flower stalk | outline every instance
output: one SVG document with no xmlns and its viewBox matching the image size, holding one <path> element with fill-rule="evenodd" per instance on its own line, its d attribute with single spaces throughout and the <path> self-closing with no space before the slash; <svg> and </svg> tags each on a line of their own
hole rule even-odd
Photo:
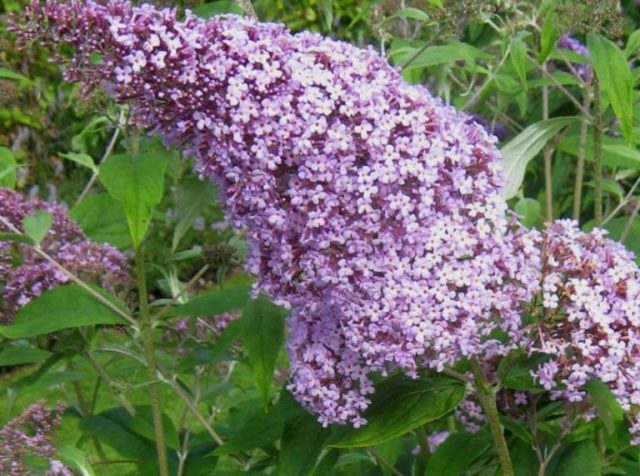
<svg viewBox="0 0 640 476">
<path fill-rule="evenodd" d="M 140 312 L 140 317 L 142 321 L 142 335 L 145 355 L 148 365 L 150 377 L 150 399 L 158 460 L 159 470 L 160 476 L 169 476 L 168 464 L 160 404 L 157 374 L 157 367 L 154 354 L 153 333 L 153 322 L 148 307 L 148 296 L 146 284 L 146 278 L 144 266 L 144 256 L 141 245 L 135 249 L 136 272 L 138 285 Z"/>
<path fill-rule="evenodd" d="M 473 359 L 471 363 L 478 399 L 485 413 L 491 432 L 502 469 L 503 476 L 513 476 L 514 472 L 507 444 L 504 435 L 503 428 L 500 422 L 497 407 L 495 389 L 487 379 L 477 360 Z"/>
</svg>

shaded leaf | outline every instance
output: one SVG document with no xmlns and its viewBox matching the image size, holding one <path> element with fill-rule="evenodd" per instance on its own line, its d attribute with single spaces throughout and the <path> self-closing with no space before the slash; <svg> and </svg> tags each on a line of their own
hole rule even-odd
<svg viewBox="0 0 640 476">
<path fill-rule="evenodd" d="M 549 474 L 552 476 L 601 476 L 602 472 L 602 465 L 598 451 L 594 442 L 590 440 L 584 440 L 565 447 L 559 453 L 554 470 Z"/>
<path fill-rule="evenodd" d="M 274 442 L 279 439 L 282 434 L 284 424 L 281 409 L 278 405 L 270 408 L 268 412 L 261 410 L 249 416 L 243 425 L 221 446 L 213 452 L 218 455 L 226 454 L 258 448 Z"/>
<path fill-rule="evenodd" d="M 198 317 L 208 315 L 216 315 L 227 312 L 244 308 L 250 300 L 251 282 L 248 277 L 232 284 L 228 284 L 221 288 L 218 287 L 195 298 L 186 303 L 171 310 L 166 317 L 176 317 L 185 316 Z"/>
<path fill-rule="evenodd" d="M 616 430 L 616 426 L 622 423 L 624 418 L 624 413 L 619 403 L 607 385 L 598 380 L 592 379 L 583 386 L 589 394 L 591 400 L 596 407 L 598 414 L 604 425 L 608 433 L 611 434 Z"/>
<path fill-rule="evenodd" d="M 300 474 L 310 474 L 315 466 L 325 442 L 330 435 L 330 431 L 319 424 L 315 416 L 301 407 L 288 392 L 281 397 L 289 406 L 289 413 L 285 418 L 285 424 L 278 461 L 278 476 L 296 476 Z"/>
<path fill-rule="evenodd" d="M 458 475 L 462 474 L 471 464 L 491 447 L 491 439 L 487 432 L 483 432 L 475 434 L 464 432 L 456 432 L 445 440 L 436 450 L 431 456 L 428 461 L 426 474 L 430 476 L 441 476 Z M 464 451 L 460 450 L 464 447 Z"/>
<path fill-rule="evenodd" d="M 282 308 L 272 303 L 264 295 L 260 295 L 257 299 L 249 301 L 244 310 L 242 318 L 243 326 L 243 337 L 244 347 L 249 357 L 255 381 L 261 396 L 265 409 L 268 403 L 270 391 L 276 360 L 282 346 L 284 338 L 284 318 L 287 312 Z"/>
<path fill-rule="evenodd" d="M 19 346 L 9 346 L 0 352 L 0 366 L 11 366 L 38 363 L 47 359 L 52 353 L 35 347 Z"/>
<path fill-rule="evenodd" d="M 386 380 L 376 387 L 376 391 L 372 397 L 372 404 L 364 415 L 367 420 L 367 424 L 360 428 L 342 428 L 336 431 L 328 445 L 341 448 L 373 446 L 400 436 L 418 427 L 443 416 L 453 410 L 464 395 L 464 386 L 458 381 L 449 378 L 438 376 L 430 376 L 426 378 L 413 380 L 403 375 L 397 375 Z"/>
<path fill-rule="evenodd" d="M 179 218 L 174 231 L 172 242 L 172 251 L 175 251 L 180 241 L 191 227 L 195 218 L 216 199 L 216 189 L 210 182 L 199 180 L 195 178 L 182 179 L 177 185 L 176 194 L 176 211 Z"/>
</svg>

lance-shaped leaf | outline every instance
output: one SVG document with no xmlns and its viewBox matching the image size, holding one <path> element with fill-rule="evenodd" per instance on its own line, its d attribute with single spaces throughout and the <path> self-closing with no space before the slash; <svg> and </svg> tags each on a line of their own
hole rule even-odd
<svg viewBox="0 0 640 476">
<path fill-rule="evenodd" d="M 634 79 L 625 55 L 615 43 L 594 33 L 588 33 L 587 38 L 587 46 L 590 52 L 594 68 L 602 89 L 608 96 L 613 110 L 620 122 L 622 133 L 630 144 L 633 133 L 633 89 Z"/>
<path fill-rule="evenodd" d="M 0 187 L 15 188 L 16 180 L 16 174 L 17 166 L 15 158 L 11 150 L 5 147 L 0 147 Z"/>
<path fill-rule="evenodd" d="M 284 319 L 286 311 L 272 303 L 262 294 L 257 299 L 249 301 L 244 310 L 242 318 L 243 326 L 243 337 L 244 347 L 249 357 L 255 381 L 261 396 L 265 409 L 269 401 L 269 394 L 277 357 L 283 344 L 284 334 Z"/>
<path fill-rule="evenodd" d="M 576 120 L 576 117 L 557 117 L 532 124 L 514 138 L 501 149 L 505 171 L 506 182 L 503 193 L 506 200 L 515 196 L 523 181 L 527 164 L 532 159 L 539 153 L 549 140 L 561 130 Z"/>
</svg>

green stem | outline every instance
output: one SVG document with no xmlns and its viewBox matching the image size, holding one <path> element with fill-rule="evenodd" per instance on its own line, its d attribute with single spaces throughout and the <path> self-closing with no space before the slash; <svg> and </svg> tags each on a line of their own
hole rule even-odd
<svg viewBox="0 0 640 476">
<path fill-rule="evenodd" d="M 514 476 L 514 472 L 507 444 L 504 435 L 497 408 L 495 392 L 492 386 L 486 378 L 478 362 L 475 359 L 471 361 L 472 370 L 474 375 L 476 388 L 477 396 L 487 418 L 502 469 L 503 476 Z"/>
<path fill-rule="evenodd" d="M 552 179 L 552 162 L 553 150 L 551 146 L 546 145 L 543 152 L 544 162 L 545 190 L 545 220 L 550 225 L 553 221 L 553 202 Z M 543 101 L 543 120 L 549 119 L 549 94 L 548 87 L 544 86 L 542 91 Z M 546 72 L 546 66 L 543 67 Z"/>
<path fill-rule="evenodd" d="M 580 125 L 579 136 L 579 141 L 575 182 L 574 191 L 573 213 L 572 215 L 574 220 L 578 221 L 580 217 L 583 182 L 586 151 L 586 144 L 588 128 L 588 123 L 585 117 Z M 589 90 L 587 88 L 584 93 L 583 107 L 588 110 L 590 106 L 591 99 Z"/>
<path fill-rule="evenodd" d="M 598 78 L 594 77 L 593 81 L 594 95 L 594 129 L 593 133 L 594 151 L 594 183 L 595 189 L 594 212 L 594 218 L 596 226 L 602 226 L 603 220 L 603 196 L 602 173 L 602 116 L 600 96 L 600 87 Z"/>
<path fill-rule="evenodd" d="M 142 335 L 146 360 L 148 365 L 151 383 L 150 384 L 150 396 L 154 429 L 160 476 L 169 476 L 168 464 L 160 404 L 159 391 L 157 381 L 157 367 L 154 354 L 153 335 L 153 325 L 148 307 L 148 298 L 144 262 L 144 258 L 141 246 L 137 246 L 135 253 L 136 269 L 138 286 L 139 300 L 141 318 L 143 325 L 143 330 Z"/>
<path fill-rule="evenodd" d="M 76 396 L 78 404 L 81 414 L 83 418 L 88 418 L 91 414 L 91 410 L 84 396 L 84 393 L 80 384 L 78 381 L 74 381 L 73 386 Z M 108 459 L 100 442 L 96 436 L 92 436 L 92 441 L 95 447 L 99 457 L 100 461 L 104 461 Z M 69 370 L 76 370 L 72 362 L 69 362 Z"/>
</svg>

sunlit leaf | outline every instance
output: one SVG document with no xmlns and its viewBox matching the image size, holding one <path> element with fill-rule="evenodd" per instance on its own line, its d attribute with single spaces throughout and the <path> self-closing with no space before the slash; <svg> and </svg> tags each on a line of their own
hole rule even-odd
<svg viewBox="0 0 640 476">
<path fill-rule="evenodd" d="M 509 142 L 501 149 L 505 172 L 506 183 L 503 192 L 504 198 L 509 199 L 516 195 L 523 181 L 527 164 L 532 159 L 540 152 L 547 142 L 565 127 L 577 120 L 575 117 L 558 117 L 535 123 L 529 126 Z"/>
<path fill-rule="evenodd" d="M 135 156 L 127 154 L 113 155 L 109 157 L 101 164 L 99 173 L 100 179 L 110 194 L 117 200 L 123 203 L 133 243 L 135 247 L 139 246 L 148 228 L 151 218 L 151 210 L 160 202 L 163 193 L 164 175 L 167 161 L 163 154 L 148 153 Z"/>
<path fill-rule="evenodd" d="M 11 324 L 0 327 L 0 335 L 12 339 L 16 339 L 36 336 L 64 329 L 102 324 L 121 324 L 125 322 L 121 316 L 113 310 L 90 295 L 76 284 L 68 284 L 47 291 L 20 309 Z M 118 303 L 118 299 L 97 288 L 95 290 L 111 301 L 117 306 L 124 308 L 124 304 Z"/>
<path fill-rule="evenodd" d="M 632 139 L 633 115 L 632 95 L 634 80 L 625 55 L 615 43 L 594 33 L 588 33 L 587 38 L 587 45 L 592 57 L 592 62 L 603 91 L 606 92 L 614 112 L 620 121 L 623 134 L 629 143 Z"/>
</svg>

